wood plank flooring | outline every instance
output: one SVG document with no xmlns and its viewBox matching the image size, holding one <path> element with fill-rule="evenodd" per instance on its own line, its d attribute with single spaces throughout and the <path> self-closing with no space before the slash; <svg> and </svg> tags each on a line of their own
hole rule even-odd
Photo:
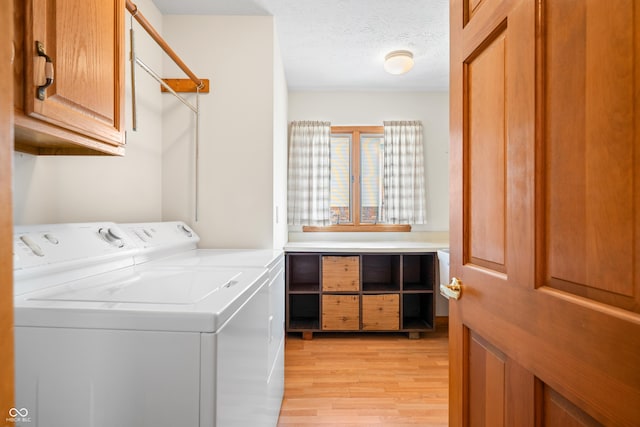
<svg viewBox="0 0 640 427">
<path fill-rule="evenodd" d="M 302 340 L 300 334 L 289 334 L 286 339 L 285 366 L 285 392 L 278 427 L 325 426 L 448 426 L 448 335 L 446 326 L 433 333 L 427 333 L 417 340 L 409 340 L 406 334 L 315 334 L 312 340 Z"/>
</svg>

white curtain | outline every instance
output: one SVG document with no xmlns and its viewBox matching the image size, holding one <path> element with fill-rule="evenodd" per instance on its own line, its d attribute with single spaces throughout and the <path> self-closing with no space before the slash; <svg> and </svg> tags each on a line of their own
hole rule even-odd
<svg viewBox="0 0 640 427">
<path fill-rule="evenodd" d="M 330 225 L 330 157 L 331 127 L 330 122 L 310 121 L 291 122 L 290 129 L 288 176 L 288 225 L 304 225 L 325 226 Z"/>
<path fill-rule="evenodd" d="M 386 121 L 384 125 L 383 174 L 383 194 L 381 210 L 381 219 L 383 223 L 398 224 L 426 224 L 425 185 L 424 168 L 423 127 L 421 121 Z"/>
</svg>

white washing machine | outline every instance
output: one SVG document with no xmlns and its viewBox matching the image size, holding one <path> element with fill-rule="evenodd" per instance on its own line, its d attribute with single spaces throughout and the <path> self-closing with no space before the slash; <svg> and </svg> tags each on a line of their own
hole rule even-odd
<svg viewBox="0 0 640 427">
<path fill-rule="evenodd" d="M 235 426 L 266 425 L 262 368 L 266 358 L 268 335 L 268 271 L 263 268 L 182 268 L 178 267 L 148 268 L 133 263 L 146 251 L 113 222 L 16 227 L 14 236 L 16 407 L 27 413 L 16 425 L 88 427 Z M 192 232 L 182 224 L 173 224 L 176 236 L 187 236 Z M 170 244 L 156 254 L 169 255 Z M 184 238 L 175 247 L 184 251 Z"/>
</svg>

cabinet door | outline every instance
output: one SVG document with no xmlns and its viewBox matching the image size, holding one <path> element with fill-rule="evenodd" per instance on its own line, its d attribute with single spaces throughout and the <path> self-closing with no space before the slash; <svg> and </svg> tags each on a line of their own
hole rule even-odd
<svg viewBox="0 0 640 427">
<path fill-rule="evenodd" d="M 123 58 L 124 30 L 124 0 L 30 0 L 26 2 L 25 53 L 24 111 L 26 115 L 113 146 L 122 146 L 124 134 L 123 112 L 124 78 Z M 37 88 L 45 83 L 44 69 L 48 60 L 37 52 L 36 45 L 39 41 L 53 65 L 54 77 L 53 83 L 46 89 L 43 100 L 37 98 Z"/>
</svg>

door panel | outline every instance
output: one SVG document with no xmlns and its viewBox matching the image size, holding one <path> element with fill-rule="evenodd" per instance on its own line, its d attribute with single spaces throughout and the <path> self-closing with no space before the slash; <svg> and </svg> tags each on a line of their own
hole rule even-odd
<svg viewBox="0 0 640 427">
<path fill-rule="evenodd" d="M 547 36 L 542 55 L 545 62 L 545 115 L 546 169 L 548 218 L 546 259 L 548 263 L 547 285 L 570 293 L 640 313 L 638 277 L 634 267 L 640 259 L 635 243 L 638 239 L 640 216 L 634 194 L 634 183 L 638 183 L 636 133 L 633 123 L 639 119 L 634 101 L 635 90 L 634 67 L 640 65 L 638 54 L 632 55 L 634 40 L 640 30 L 638 21 L 634 19 L 634 1 L 599 2 L 571 1 L 546 1 L 543 22 Z M 577 264 L 576 259 L 585 260 Z"/>
<path fill-rule="evenodd" d="M 467 139 L 468 160 L 466 172 L 469 203 L 467 207 L 469 261 L 505 273 L 505 112 L 505 63 L 506 37 L 504 33 L 499 33 L 494 39 L 484 43 L 481 47 L 466 64 L 466 96 L 467 110 L 466 119 L 469 132 Z"/>
<path fill-rule="evenodd" d="M 563 0 L 485 0 L 479 3 L 451 0 L 450 158 L 451 274 L 462 281 L 461 299 L 450 302 L 450 425 L 605 425 L 640 426 L 640 349 L 639 271 L 640 223 L 640 131 L 640 62 L 640 9 L 630 0 L 603 2 Z"/>
<path fill-rule="evenodd" d="M 479 336 L 469 333 L 469 348 L 469 393 L 468 400 L 471 425 L 489 426 L 500 427 L 504 426 L 505 372 L 505 355 L 491 346 Z"/>
<path fill-rule="evenodd" d="M 542 419 L 544 427 L 594 427 L 602 425 L 576 406 L 549 387 L 543 387 L 543 406 Z"/>
<path fill-rule="evenodd" d="M 469 17 L 470 17 L 474 14 L 476 10 L 480 5 L 483 1 L 484 0 L 468 0 L 465 4 L 465 8 Z"/>
</svg>

